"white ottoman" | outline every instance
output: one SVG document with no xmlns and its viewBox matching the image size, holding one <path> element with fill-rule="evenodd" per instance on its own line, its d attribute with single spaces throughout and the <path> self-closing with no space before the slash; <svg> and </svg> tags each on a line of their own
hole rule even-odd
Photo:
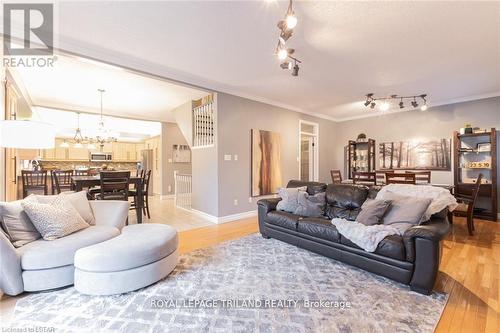
<svg viewBox="0 0 500 333">
<path fill-rule="evenodd" d="M 75 270 L 74 275 L 74 286 L 80 293 L 92 295 L 109 295 L 129 292 L 153 284 L 166 276 L 174 269 L 178 262 L 178 240 L 177 231 L 170 226 L 159 224 L 138 224 L 124 227 L 120 235 L 109 240 L 77 250 L 74 259 Z"/>
</svg>

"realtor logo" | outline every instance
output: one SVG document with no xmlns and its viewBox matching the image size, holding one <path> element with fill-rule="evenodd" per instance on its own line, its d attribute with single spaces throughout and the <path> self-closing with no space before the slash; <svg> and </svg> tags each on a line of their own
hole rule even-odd
<svg viewBox="0 0 500 333">
<path fill-rule="evenodd" d="M 3 25 L 4 37 L 4 47 L 3 51 L 5 56 L 45 56 L 53 54 L 54 30 L 54 17 L 53 4 L 45 3 L 15 4 L 12 3 L 3 5 L 4 19 Z"/>
</svg>

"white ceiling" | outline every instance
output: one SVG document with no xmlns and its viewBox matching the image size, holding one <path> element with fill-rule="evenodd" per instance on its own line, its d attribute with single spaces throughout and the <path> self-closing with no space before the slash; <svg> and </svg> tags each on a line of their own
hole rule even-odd
<svg viewBox="0 0 500 333">
<path fill-rule="evenodd" d="M 79 125 L 78 122 L 78 113 L 42 107 L 33 107 L 33 119 L 52 124 L 57 137 L 68 138 L 73 138 L 78 124 L 84 137 L 94 137 L 98 134 L 97 130 L 100 119 L 100 116 L 95 114 L 80 114 Z M 138 120 L 120 118 L 116 117 L 104 116 L 103 118 L 106 128 L 112 130 L 113 135 L 120 141 L 138 142 L 161 134 L 161 123 L 157 122 Z"/>
<path fill-rule="evenodd" d="M 296 56 L 303 60 L 299 76 L 295 78 L 281 69 L 273 53 L 278 33 L 276 23 L 285 13 L 288 2 L 258 1 L 237 1 L 113 2 L 93 2 L 75 1 L 58 3 L 59 46 L 119 63 L 134 62 L 143 69 L 154 69 L 155 73 L 200 86 L 268 102 L 304 112 L 314 113 L 337 120 L 342 120 L 374 114 L 362 106 L 363 95 L 372 92 L 379 96 L 428 93 L 431 105 L 445 104 L 457 101 L 500 95 L 500 2 L 417 1 L 381 2 L 294 1 L 298 24 L 289 46 L 296 48 Z M 90 92 L 86 98 L 97 106 L 97 97 Z"/>
<path fill-rule="evenodd" d="M 103 114 L 132 118 L 163 121 L 174 121 L 170 110 L 193 99 L 198 99 L 208 94 L 202 91 L 133 73 L 120 68 L 77 57 L 62 55 L 58 55 L 53 67 L 19 67 L 10 70 L 16 81 L 20 80 L 33 105 L 52 108 L 96 113 L 100 113 L 100 96 L 98 89 L 105 89 L 103 96 Z"/>
</svg>

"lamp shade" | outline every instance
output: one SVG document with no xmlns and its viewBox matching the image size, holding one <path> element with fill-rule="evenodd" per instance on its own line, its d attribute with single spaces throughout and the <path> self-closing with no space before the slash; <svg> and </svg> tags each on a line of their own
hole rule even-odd
<svg viewBox="0 0 500 333">
<path fill-rule="evenodd" d="M 54 148 L 55 144 L 55 132 L 53 126 L 49 124 L 37 121 L 23 120 L 5 120 L 0 122 L 0 147 L 8 148 L 29 149 L 43 149 Z"/>
</svg>

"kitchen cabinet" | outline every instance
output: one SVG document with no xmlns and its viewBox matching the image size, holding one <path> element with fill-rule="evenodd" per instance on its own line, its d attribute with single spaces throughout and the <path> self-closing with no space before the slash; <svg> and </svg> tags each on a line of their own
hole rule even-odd
<svg viewBox="0 0 500 333">
<path fill-rule="evenodd" d="M 71 160 L 78 160 L 87 161 L 90 159 L 89 156 L 89 151 L 87 148 L 83 147 L 84 148 L 79 148 L 69 147 L 68 150 L 68 159 Z"/>
</svg>

